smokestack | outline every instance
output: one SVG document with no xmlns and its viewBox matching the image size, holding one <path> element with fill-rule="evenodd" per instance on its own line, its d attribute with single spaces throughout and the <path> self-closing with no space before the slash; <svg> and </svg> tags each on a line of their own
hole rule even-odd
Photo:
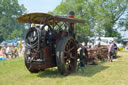
<svg viewBox="0 0 128 85">
<path fill-rule="evenodd" d="M 70 11 L 69 14 L 70 19 L 71 18 L 75 18 L 75 14 L 74 11 Z"/>
</svg>

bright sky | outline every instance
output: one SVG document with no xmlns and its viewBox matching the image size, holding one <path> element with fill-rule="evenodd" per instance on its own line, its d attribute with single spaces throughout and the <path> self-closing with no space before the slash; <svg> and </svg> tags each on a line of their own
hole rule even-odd
<svg viewBox="0 0 128 85">
<path fill-rule="evenodd" d="M 40 12 L 47 13 L 49 11 L 53 11 L 56 7 L 57 6 L 60 4 L 61 0 L 18 0 L 19 2 L 19 4 L 24 4 L 25 8 L 27 8 L 28 12 L 29 13 L 36 12 Z"/>
</svg>

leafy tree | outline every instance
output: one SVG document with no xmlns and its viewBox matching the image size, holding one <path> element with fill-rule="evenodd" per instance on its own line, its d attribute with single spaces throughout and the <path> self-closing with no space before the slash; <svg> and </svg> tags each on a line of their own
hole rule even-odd
<svg viewBox="0 0 128 85">
<path fill-rule="evenodd" d="M 126 0 L 62 0 L 61 4 L 58 6 L 56 8 L 53 12 L 54 14 L 67 16 L 68 12 L 70 11 L 74 11 L 76 15 L 76 19 L 77 18 L 85 20 L 85 24 L 83 25 L 79 24 L 75 26 L 77 26 L 76 32 L 80 32 L 76 34 L 79 36 L 81 35 L 88 36 L 99 36 L 116 37 L 121 37 L 117 30 L 118 28 L 116 26 L 121 18 L 125 11 L 127 11 L 128 3 L 128 1 Z"/>
<path fill-rule="evenodd" d="M 18 0 L 0 0 L 0 41 L 6 40 L 9 39 L 15 39 L 17 37 L 23 37 L 23 33 L 25 29 L 24 28 L 24 24 L 21 24 L 16 21 L 16 18 L 22 15 L 26 10 L 23 5 L 19 5 L 18 2 Z"/>
<path fill-rule="evenodd" d="M 105 36 L 112 37 L 120 37 L 120 35 L 117 31 L 117 28 L 114 28 L 115 25 L 117 25 L 117 23 L 120 19 L 121 17 L 127 9 L 128 4 L 127 1 L 128 0 L 102 0 L 100 3 L 99 7 L 98 7 L 100 11 L 97 12 L 100 13 L 98 18 L 100 19 L 97 19 L 99 23 L 103 23 L 102 24 L 102 28 L 103 28 L 105 32 Z M 97 24 L 99 25 L 101 24 Z M 102 18 L 99 18 L 100 17 Z"/>
</svg>

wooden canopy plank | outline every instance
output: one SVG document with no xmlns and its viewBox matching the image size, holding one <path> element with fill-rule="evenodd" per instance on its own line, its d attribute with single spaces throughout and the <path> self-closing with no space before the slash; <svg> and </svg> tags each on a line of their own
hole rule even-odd
<svg viewBox="0 0 128 85">
<path fill-rule="evenodd" d="M 17 18 L 17 21 L 23 23 L 29 23 L 42 24 L 46 23 L 51 24 L 53 24 L 53 19 L 54 21 L 55 22 L 63 22 L 76 23 L 84 23 L 84 20 L 81 20 L 73 18 L 66 17 L 56 16 L 50 14 L 44 13 L 29 13 L 31 14 L 26 14 Z"/>
</svg>

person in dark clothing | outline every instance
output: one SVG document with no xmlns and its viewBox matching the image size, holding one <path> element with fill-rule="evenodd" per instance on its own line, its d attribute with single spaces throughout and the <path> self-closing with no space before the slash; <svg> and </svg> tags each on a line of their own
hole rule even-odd
<svg viewBox="0 0 128 85">
<path fill-rule="evenodd" d="M 117 58 L 117 53 L 118 49 L 116 44 L 117 43 L 113 42 L 114 46 L 114 49 L 113 58 Z"/>
<path fill-rule="evenodd" d="M 88 60 L 88 52 L 84 43 L 80 48 L 81 48 L 80 53 L 80 66 L 82 67 L 86 67 Z"/>
</svg>

